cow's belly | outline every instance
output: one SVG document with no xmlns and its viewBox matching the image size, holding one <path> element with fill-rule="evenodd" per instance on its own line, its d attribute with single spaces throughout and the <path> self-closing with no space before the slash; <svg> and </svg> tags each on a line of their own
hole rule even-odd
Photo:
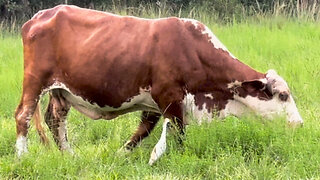
<svg viewBox="0 0 320 180">
<path fill-rule="evenodd" d="M 124 102 L 121 106 L 117 108 L 109 107 L 110 106 L 101 107 L 95 103 L 93 104 L 85 100 L 79 96 L 77 96 L 65 90 L 61 90 L 62 95 L 75 109 L 89 117 L 93 119 L 107 119 L 109 120 L 115 118 L 120 115 L 131 112 L 136 111 L 142 110 L 143 111 L 149 111 L 156 112 L 160 113 L 159 109 L 157 105 L 153 100 L 149 92 L 142 92 L 138 95 L 131 98 L 129 102 Z"/>
<path fill-rule="evenodd" d="M 50 90 L 58 90 L 63 97 L 77 110 L 87 116 L 93 119 L 107 119 L 109 120 L 115 118 L 120 115 L 131 112 L 136 111 L 150 111 L 160 113 L 160 111 L 157 105 L 151 96 L 150 91 L 148 91 L 141 89 L 139 94 L 129 99 L 120 106 L 121 107 L 116 108 L 108 106 L 101 107 L 95 103 L 91 103 L 81 97 L 74 94 L 64 85 L 59 85 L 49 89 Z"/>
</svg>

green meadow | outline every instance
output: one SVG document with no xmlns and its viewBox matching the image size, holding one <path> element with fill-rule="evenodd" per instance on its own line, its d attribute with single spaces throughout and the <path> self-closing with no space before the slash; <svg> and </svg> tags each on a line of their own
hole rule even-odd
<svg viewBox="0 0 320 180">
<path fill-rule="evenodd" d="M 144 140 L 142 144 L 131 153 L 125 154 L 117 152 L 120 148 L 129 138 L 139 123 L 140 112 L 128 114 L 111 121 L 101 120 L 92 120 L 72 109 L 68 117 L 68 124 L 69 140 L 75 152 L 74 156 L 67 154 L 62 154 L 55 145 L 47 128 L 46 134 L 50 137 L 50 146 L 45 148 L 41 143 L 32 123 L 29 135 L 29 153 L 20 159 L 15 158 L 15 125 L 14 112 L 19 101 L 22 88 L 23 56 L 21 38 L 19 34 L 3 32 L 0 37 L 0 179 L 320 179 L 320 54 L 320 23 L 276 17 L 268 18 L 255 18 L 237 23 L 224 24 L 207 21 L 203 21 L 235 56 L 258 71 L 265 72 L 269 69 L 275 69 L 288 83 L 304 121 L 304 126 L 299 128 L 289 128 L 284 119 L 280 117 L 271 121 L 255 116 L 250 116 L 242 118 L 229 117 L 224 120 L 215 120 L 211 123 L 198 124 L 192 121 L 187 128 L 185 142 L 183 147 L 176 143 L 173 135 L 168 135 L 167 151 L 161 159 L 153 166 L 148 165 L 149 156 L 161 133 L 161 121 L 149 137 Z M 44 111 L 46 104 L 46 100 L 42 101 Z"/>
</svg>

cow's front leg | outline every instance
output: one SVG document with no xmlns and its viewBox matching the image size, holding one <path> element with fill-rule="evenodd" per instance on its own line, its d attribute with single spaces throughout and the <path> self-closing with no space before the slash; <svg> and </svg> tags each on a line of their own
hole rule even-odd
<svg viewBox="0 0 320 180">
<path fill-rule="evenodd" d="M 125 143 L 123 150 L 125 147 L 125 149 L 130 151 L 137 146 L 137 144 L 143 140 L 143 139 L 149 135 L 159 120 L 161 115 L 162 114 L 152 112 L 144 111 L 143 111 L 141 115 L 141 121 L 135 133 L 134 134 L 126 144 Z"/>
<path fill-rule="evenodd" d="M 70 105 L 61 95 L 59 90 L 53 90 L 50 95 L 50 98 L 46 113 L 45 114 L 45 121 L 53 135 L 55 141 L 61 151 L 67 151 L 71 153 L 73 153 L 73 151 L 68 143 L 67 134 L 66 118 L 68 113 L 70 109 Z"/>
</svg>

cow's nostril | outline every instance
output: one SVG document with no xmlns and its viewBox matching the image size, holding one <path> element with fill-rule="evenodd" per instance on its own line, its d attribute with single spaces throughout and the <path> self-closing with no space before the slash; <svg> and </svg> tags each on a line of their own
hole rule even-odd
<svg viewBox="0 0 320 180">
<path fill-rule="evenodd" d="M 279 99 L 282 101 L 287 101 L 288 97 L 289 96 L 287 92 L 283 92 L 279 93 Z"/>
</svg>

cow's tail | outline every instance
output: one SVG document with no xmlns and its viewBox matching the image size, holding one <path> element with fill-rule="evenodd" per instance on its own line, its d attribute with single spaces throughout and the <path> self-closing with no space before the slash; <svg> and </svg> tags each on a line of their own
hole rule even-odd
<svg viewBox="0 0 320 180">
<path fill-rule="evenodd" d="M 45 133 L 45 131 L 42 125 L 42 118 L 40 108 L 40 102 L 39 102 L 35 110 L 33 117 L 36 129 L 40 137 L 40 140 L 42 144 L 47 145 L 49 144 L 49 141 Z"/>
</svg>

